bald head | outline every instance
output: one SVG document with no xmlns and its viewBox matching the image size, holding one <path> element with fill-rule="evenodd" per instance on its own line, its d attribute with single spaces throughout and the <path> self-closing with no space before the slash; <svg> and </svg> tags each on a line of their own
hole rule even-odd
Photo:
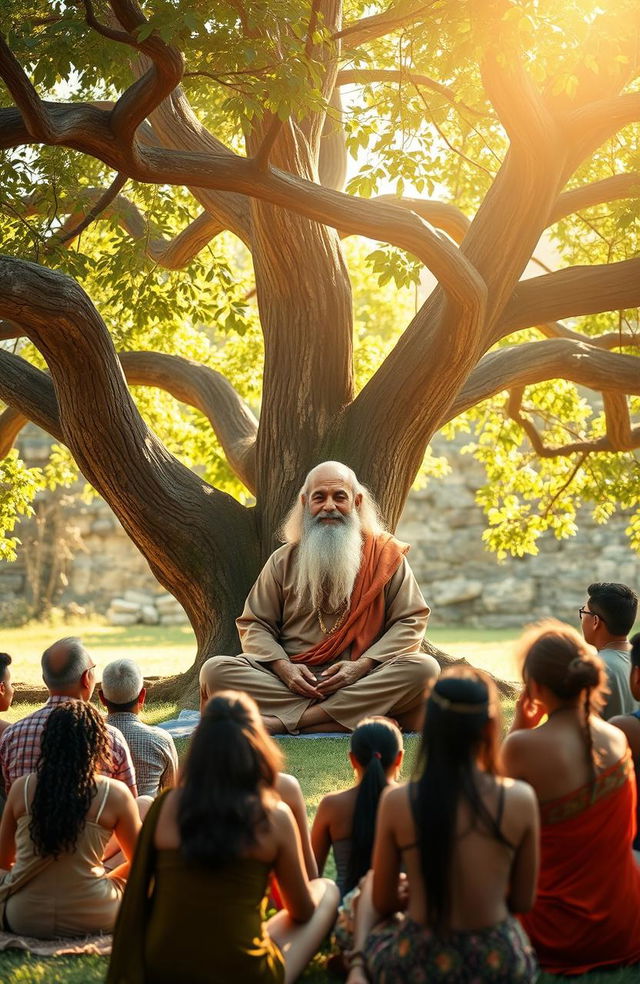
<svg viewBox="0 0 640 984">
<path fill-rule="evenodd" d="M 56 642 L 43 653 L 41 664 L 43 679 L 48 689 L 53 693 L 63 693 L 68 695 L 82 697 L 89 686 L 84 677 L 93 667 L 93 662 L 82 644 L 81 640 L 75 637 L 66 637 Z"/>
<path fill-rule="evenodd" d="M 339 461 L 325 461 L 314 467 L 307 475 L 301 491 L 302 495 L 308 495 L 316 485 L 327 483 L 338 483 L 346 485 L 354 495 L 361 493 L 362 489 L 353 470 Z"/>
</svg>

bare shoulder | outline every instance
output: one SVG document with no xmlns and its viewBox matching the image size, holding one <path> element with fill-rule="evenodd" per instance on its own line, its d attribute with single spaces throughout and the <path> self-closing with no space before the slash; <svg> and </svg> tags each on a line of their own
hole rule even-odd
<svg viewBox="0 0 640 984">
<path fill-rule="evenodd" d="M 409 784 L 401 784 L 399 785 L 388 785 L 382 792 L 380 799 L 380 810 L 384 809 L 387 814 L 394 816 L 406 812 L 410 808 L 409 793 Z"/>
<path fill-rule="evenodd" d="M 535 809 L 537 802 L 535 791 L 529 783 L 523 780 L 505 777 L 498 780 L 503 786 L 505 790 L 505 804 L 516 808 L 529 809 Z"/>
<path fill-rule="evenodd" d="M 591 715 L 590 722 L 596 751 L 611 763 L 624 755 L 628 747 L 627 732 L 618 725 L 616 726 L 606 721 L 595 715 Z"/>
<path fill-rule="evenodd" d="M 267 820 L 271 830 L 278 840 L 291 837 L 291 832 L 295 825 L 295 820 L 292 812 L 289 806 L 283 800 L 278 800 L 266 805 L 265 809 Z"/>
<path fill-rule="evenodd" d="M 285 773 L 278 773 L 274 786 L 275 790 L 282 799 L 292 798 L 293 796 L 302 795 L 301 787 L 299 782 L 295 776 Z"/>
<path fill-rule="evenodd" d="M 109 787 L 108 798 L 112 804 L 116 804 L 121 806 L 133 800 L 132 794 L 129 788 L 120 780 L 113 778 L 104 776 L 96 777 L 96 782 L 98 789 L 98 796 L 102 795 L 102 791 L 105 783 Z"/>
</svg>

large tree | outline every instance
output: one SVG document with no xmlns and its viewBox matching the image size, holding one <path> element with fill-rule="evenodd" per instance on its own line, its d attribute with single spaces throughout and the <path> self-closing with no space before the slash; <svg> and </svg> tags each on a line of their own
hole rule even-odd
<svg viewBox="0 0 640 984">
<path fill-rule="evenodd" d="M 371 488 L 393 530 L 434 433 L 467 414 L 478 428 L 478 451 L 501 490 L 488 503 L 492 546 L 527 549 L 546 525 L 568 533 L 576 500 L 592 498 L 604 519 L 617 501 L 638 504 L 634 472 L 640 429 L 632 423 L 640 388 L 640 364 L 635 353 L 640 270 L 633 227 L 638 190 L 639 26 L 637 0 L 520 0 L 403 0 L 385 6 L 356 0 L 241 0 L 156 0 L 142 9 L 135 0 L 53 2 L 4 0 L 0 68 L 7 92 L 0 114 L 5 252 L 0 261 L 2 337 L 30 341 L 0 352 L 0 395 L 8 406 L 0 421 L 0 452 L 6 454 L 26 419 L 37 423 L 68 448 L 84 476 L 106 499 L 162 584 L 185 606 L 198 640 L 199 658 L 238 648 L 232 622 L 309 467 L 326 457 L 346 461 Z M 352 293 L 342 240 L 351 235 L 379 241 L 368 262 L 379 281 L 416 282 L 426 267 L 437 284 L 361 388 L 354 387 Z M 129 386 L 155 388 L 204 414 L 233 473 L 256 502 L 248 507 L 186 466 L 154 432 L 133 398 Z M 196 333 L 207 318 L 238 328 L 254 291 L 263 343 L 264 368 L 258 417 L 227 378 L 200 359 Z M 564 268 L 521 280 L 545 229 L 552 232 Z M 168 351 L 152 351 L 162 318 L 178 327 Z M 161 291 L 171 269 L 189 273 L 171 299 Z M 98 311 L 81 283 L 101 286 Z M 150 259 L 145 275 L 134 280 L 142 253 Z M 347 150 L 356 162 L 345 192 Z M 193 687 L 195 666 L 180 686 Z M 224 258 L 214 246 L 227 236 Z M 502 413 L 487 414 L 494 399 Z"/>
</svg>

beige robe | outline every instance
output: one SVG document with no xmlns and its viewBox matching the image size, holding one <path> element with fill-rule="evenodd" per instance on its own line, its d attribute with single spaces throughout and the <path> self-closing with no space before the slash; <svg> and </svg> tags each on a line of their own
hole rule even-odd
<svg viewBox="0 0 640 984">
<path fill-rule="evenodd" d="M 219 656 L 206 661 L 201 670 L 201 689 L 204 697 L 218 689 L 243 689 L 256 700 L 263 714 L 279 718 L 288 732 L 295 733 L 301 716 L 314 701 L 291 692 L 269 668 L 269 663 L 310 649 L 324 638 L 317 615 L 308 600 L 300 599 L 295 587 L 297 571 L 297 547 L 288 543 L 274 552 L 265 565 L 250 593 L 237 625 L 243 651 L 239 657 Z M 322 707 L 339 724 L 351 730 L 368 714 L 403 713 L 412 710 L 423 698 L 426 685 L 439 673 L 436 661 L 419 651 L 430 611 L 407 562 L 403 557 L 401 565 L 384 588 L 386 619 L 383 633 L 363 655 L 375 661 L 376 665 L 366 676 L 322 700 Z M 336 618 L 322 615 L 326 627 L 330 628 Z M 326 665 L 311 668 L 317 674 L 326 669 Z M 337 660 L 350 658 L 348 648 Z"/>
</svg>

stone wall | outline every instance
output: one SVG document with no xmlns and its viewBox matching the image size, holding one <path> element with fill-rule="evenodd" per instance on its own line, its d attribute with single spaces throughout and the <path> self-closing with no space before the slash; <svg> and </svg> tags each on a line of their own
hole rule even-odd
<svg viewBox="0 0 640 984">
<path fill-rule="evenodd" d="M 624 532 L 627 522 L 623 516 L 600 528 L 585 514 L 580 517 L 580 533 L 574 538 L 560 542 L 548 535 L 540 540 L 540 552 L 536 557 L 512 558 L 501 564 L 484 547 L 481 539 L 485 517 L 475 503 L 475 492 L 484 482 L 483 470 L 469 455 L 460 456 L 443 443 L 435 450 L 449 457 L 453 471 L 447 478 L 432 481 L 425 491 L 411 493 L 397 535 L 412 545 L 410 561 L 433 612 L 432 624 L 459 624 L 490 628 L 518 627 L 531 618 L 552 614 L 576 623 L 578 607 L 584 602 L 586 584 L 596 580 L 618 580 L 640 587 L 640 558 L 630 550 Z M 57 603 L 62 606 L 79 605 L 90 611 L 134 616 L 138 620 L 154 621 L 153 607 L 162 622 L 180 618 L 180 611 L 155 580 L 142 556 L 137 552 L 104 501 L 97 499 L 78 505 L 70 521 L 77 533 L 77 543 L 67 569 L 68 584 Z M 16 564 L 0 563 L 0 619 L 10 617 L 11 610 L 24 606 L 25 580 L 24 561 L 20 558 Z M 25 432 L 22 450 L 30 464 L 39 464 L 47 450 L 34 428 Z"/>
</svg>

